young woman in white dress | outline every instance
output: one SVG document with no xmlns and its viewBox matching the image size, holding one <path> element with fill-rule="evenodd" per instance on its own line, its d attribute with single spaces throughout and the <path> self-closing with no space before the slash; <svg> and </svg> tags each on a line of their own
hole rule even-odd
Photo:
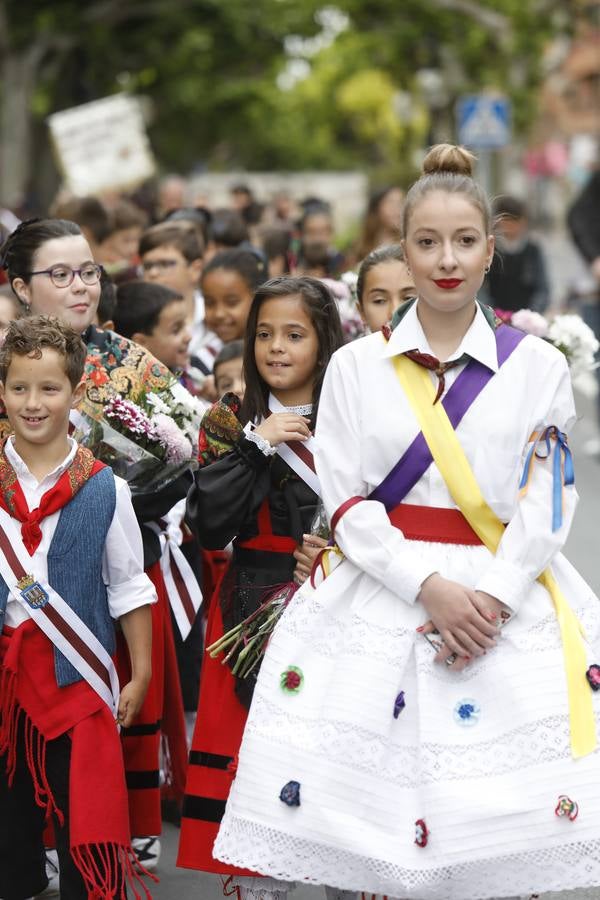
<svg viewBox="0 0 600 900">
<path fill-rule="evenodd" d="M 315 588 L 303 585 L 282 617 L 265 655 L 241 749 L 237 774 L 213 854 L 219 859 L 279 878 L 422 900 L 477 900 L 600 885 L 600 785 L 597 735 L 600 646 L 600 603 L 562 554 L 577 500 L 566 436 L 576 417 L 565 356 L 548 343 L 500 324 L 475 299 L 495 250 L 487 198 L 471 176 L 472 156 L 462 149 L 443 144 L 429 152 L 422 177 L 408 193 L 404 211 L 404 250 L 419 296 L 396 312 L 392 327 L 345 346 L 334 355 L 324 382 L 318 421 L 317 469 L 337 548 L 322 564 L 331 573 Z"/>
</svg>

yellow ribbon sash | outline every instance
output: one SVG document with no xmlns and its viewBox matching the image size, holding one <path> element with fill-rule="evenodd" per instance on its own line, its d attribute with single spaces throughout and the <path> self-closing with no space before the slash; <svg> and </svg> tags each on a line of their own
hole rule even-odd
<svg viewBox="0 0 600 900">
<path fill-rule="evenodd" d="M 466 456 L 441 402 L 433 405 L 435 390 L 428 371 L 403 355 L 392 358 L 395 370 L 436 464 L 456 504 L 489 551 L 495 554 L 505 527 L 485 501 Z M 578 758 L 593 752 L 598 746 L 591 693 L 585 677 L 587 660 L 582 627 L 561 591 L 550 570 L 546 569 L 538 578 L 538 582 L 548 591 L 553 601 L 561 632 L 568 691 L 572 756 Z"/>
</svg>

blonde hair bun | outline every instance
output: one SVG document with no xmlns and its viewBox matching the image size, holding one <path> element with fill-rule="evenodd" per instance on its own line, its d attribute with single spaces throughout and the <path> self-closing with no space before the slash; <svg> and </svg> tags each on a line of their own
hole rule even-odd
<svg viewBox="0 0 600 900">
<path fill-rule="evenodd" d="M 471 177 L 476 157 L 469 151 L 463 147 L 446 143 L 442 143 L 434 146 L 429 150 L 422 164 L 422 175 L 430 175 L 446 173 L 467 176 Z"/>
</svg>

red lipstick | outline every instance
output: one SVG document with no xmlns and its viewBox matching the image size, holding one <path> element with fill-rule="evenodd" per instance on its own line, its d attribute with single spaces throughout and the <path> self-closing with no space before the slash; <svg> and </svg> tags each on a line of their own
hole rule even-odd
<svg viewBox="0 0 600 900">
<path fill-rule="evenodd" d="M 440 279 L 438 280 L 434 280 L 434 283 L 439 287 L 446 290 L 456 289 L 462 283 L 462 279 Z"/>
</svg>

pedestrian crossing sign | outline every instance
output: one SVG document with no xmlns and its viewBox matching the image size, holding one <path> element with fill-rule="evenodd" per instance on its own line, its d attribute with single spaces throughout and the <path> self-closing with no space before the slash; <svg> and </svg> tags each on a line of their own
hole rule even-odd
<svg viewBox="0 0 600 900">
<path fill-rule="evenodd" d="M 474 149 L 499 149 L 507 145 L 511 138 L 511 105 L 508 98 L 497 95 L 481 94 L 479 95 L 467 95 L 460 98 L 457 104 L 456 114 L 459 143 Z"/>
</svg>

